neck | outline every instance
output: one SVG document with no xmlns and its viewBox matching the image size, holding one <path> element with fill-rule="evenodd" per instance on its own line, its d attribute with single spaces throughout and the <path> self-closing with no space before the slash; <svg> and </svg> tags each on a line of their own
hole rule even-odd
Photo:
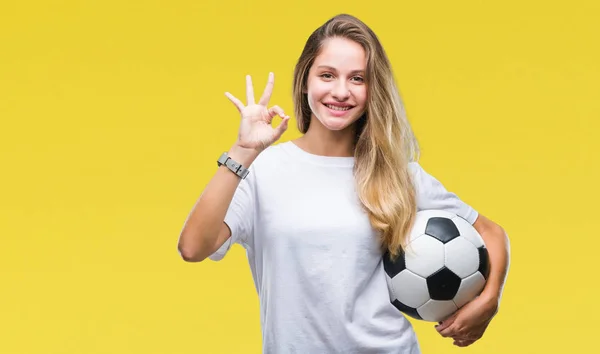
<svg viewBox="0 0 600 354">
<path fill-rule="evenodd" d="M 338 157 L 350 157 L 354 156 L 354 146 L 355 124 L 349 126 L 342 130 L 336 131 L 329 130 L 321 124 L 319 120 L 313 117 L 308 130 L 303 136 L 295 140 L 296 145 L 308 152 L 315 155 Z"/>
</svg>

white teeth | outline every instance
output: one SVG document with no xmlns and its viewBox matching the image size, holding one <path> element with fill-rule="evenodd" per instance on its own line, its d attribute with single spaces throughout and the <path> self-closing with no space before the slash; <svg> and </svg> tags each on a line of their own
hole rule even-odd
<svg viewBox="0 0 600 354">
<path fill-rule="evenodd" d="M 350 106 L 346 107 L 340 107 L 326 104 L 324 105 L 333 110 L 341 111 L 345 111 L 350 109 L 351 108 Z"/>
</svg>

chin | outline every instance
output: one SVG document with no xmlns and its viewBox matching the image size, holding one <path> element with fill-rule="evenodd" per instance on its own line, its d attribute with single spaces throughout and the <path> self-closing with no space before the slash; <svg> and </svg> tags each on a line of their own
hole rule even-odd
<svg viewBox="0 0 600 354">
<path fill-rule="evenodd" d="M 319 120 L 323 126 L 329 130 L 336 131 L 340 131 L 346 129 L 352 122 L 353 121 L 345 118 L 329 117 L 324 118 L 326 119 L 319 119 Z"/>
<path fill-rule="evenodd" d="M 336 117 L 325 114 L 318 119 L 323 126 L 328 129 L 334 131 L 339 131 L 343 130 L 347 128 L 357 121 L 361 116 L 340 117 Z"/>
</svg>

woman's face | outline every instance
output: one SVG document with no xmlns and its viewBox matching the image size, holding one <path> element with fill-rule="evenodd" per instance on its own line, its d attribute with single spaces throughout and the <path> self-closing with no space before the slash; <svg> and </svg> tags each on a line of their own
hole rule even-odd
<svg viewBox="0 0 600 354">
<path fill-rule="evenodd" d="M 316 58 L 308 74 L 306 93 L 313 117 L 319 120 L 323 126 L 331 130 L 341 130 L 348 127 L 361 117 L 365 110 L 367 98 L 367 88 L 365 80 L 367 59 L 365 51 L 359 43 L 343 38 L 331 38 L 325 42 L 321 52 Z"/>
</svg>

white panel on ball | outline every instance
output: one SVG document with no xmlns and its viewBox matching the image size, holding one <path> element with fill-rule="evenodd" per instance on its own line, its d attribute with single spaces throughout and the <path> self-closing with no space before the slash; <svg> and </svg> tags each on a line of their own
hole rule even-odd
<svg viewBox="0 0 600 354">
<path fill-rule="evenodd" d="M 413 241 L 417 238 L 421 236 L 425 233 L 426 226 L 432 214 L 433 210 L 424 210 L 426 211 L 421 211 L 417 213 L 416 217 L 409 236 L 409 242 Z"/>
<path fill-rule="evenodd" d="M 405 269 L 394 277 L 391 281 L 393 289 L 393 293 L 395 294 L 397 300 L 410 307 L 416 308 L 424 304 L 430 298 L 427 284 L 425 278 L 415 274 L 410 271 Z"/>
<path fill-rule="evenodd" d="M 469 241 L 477 248 L 478 248 L 484 245 L 484 242 L 482 238 L 473 226 L 467 221 L 461 217 L 455 216 L 452 220 L 458 228 L 460 235 L 464 237 Z"/>
<path fill-rule="evenodd" d="M 391 301 L 397 299 L 396 296 L 393 291 L 393 287 L 390 276 L 385 272 L 384 271 L 389 295 Z"/>
<path fill-rule="evenodd" d="M 443 301 L 435 300 L 430 300 L 422 306 L 416 309 L 418 313 L 423 319 L 423 320 L 435 322 L 441 321 L 445 319 L 455 312 L 458 309 L 455 304 L 452 300 Z"/>
<path fill-rule="evenodd" d="M 463 237 L 458 237 L 445 244 L 445 252 L 446 260 L 444 265 L 461 278 L 464 278 L 473 274 L 478 271 L 479 265 L 479 254 L 474 245 Z"/>
<path fill-rule="evenodd" d="M 483 289 L 485 285 L 486 281 L 482 274 L 480 272 L 476 272 L 476 273 L 464 279 L 462 279 L 461 284 L 453 300 L 459 309 L 460 308 L 480 294 Z"/>
<path fill-rule="evenodd" d="M 440 269 L 444 266 L 445 254 L 444 245 L 438 240 L 425 234 L 409 244 L 405 252 L 405 256 L 406 268 L 418 275 L 426 278 Z"/>
</svg>

